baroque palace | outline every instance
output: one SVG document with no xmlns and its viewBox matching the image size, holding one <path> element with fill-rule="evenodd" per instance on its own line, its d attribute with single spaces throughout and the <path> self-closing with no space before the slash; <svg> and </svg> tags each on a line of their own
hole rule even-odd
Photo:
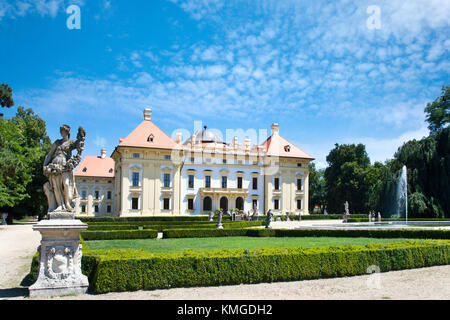
<svg viewBox="0 0 450 320">
<path fill-rule="evenodd" d="M 100 156 L 86 156 L 75 172 L 75 180 L 79 196 L 76 201 L 76 215 L 81 216 L 145 216 L 190 215 L 206 214 L 217 209 L 229 210 L 238 209 L 246 212 L 256 210 L 264 214 L 271 208 L 275 214 L 308 214 L 308 163 L 315 159 L 279 135 L 279 124 L 271 124 L 271 136 L 260 145 L 252 145 L 250 139 L 245 139 L 240 144 L 235 137 L 231 143 L 223 142 L 214 131 L 206 128 L 199 130 L 183 143 L 181 134 L 177 132 L 175 140 L 161 130 L 151 119 L 151 109 L 144 109 L 144 120 L 125 138 L 121 138 L 110 158 L 106 156 L 106 150 L 102 148 Z"/>
</svg>

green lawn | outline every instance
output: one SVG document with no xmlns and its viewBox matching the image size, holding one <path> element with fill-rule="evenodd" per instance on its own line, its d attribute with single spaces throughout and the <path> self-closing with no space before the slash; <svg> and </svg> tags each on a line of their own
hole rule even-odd
<svg viewBox="0 0 450 320">
<path fill-rule="evenodd" d="M 404 239 L 400 238 L 392 239 L 364 238 L 319 237 L 221 237 L 215 237 L 211 238 L 185 238 L 163 239 L 143 239 L 86 241 L 89 250 L 120 249 L 140 249 L 152 252 L 164 253 L 175 252 L 181 252 L 185 250 L 204 250 L 227 249 L 250 249 L 261 248 L 284 247 L 294 247 L 301 246 L 305 247 L 316 246 L 326 246 L 353 245 L 380 244 L 406 241 L 412 239 Z"/>
</svg>

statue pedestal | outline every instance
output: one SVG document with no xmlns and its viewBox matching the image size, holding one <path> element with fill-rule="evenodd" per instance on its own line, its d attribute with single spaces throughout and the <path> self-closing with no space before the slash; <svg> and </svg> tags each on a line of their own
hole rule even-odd
<svg viewBox="0 0 450 320">
<path fill-rule="evenodd" d="M 86 293 L 88 288 L 88 279 L 81 271 L 81 261 L 82 255 L 79 235 L 81 231 L 87 230 L 87 225 L 78 220 L 70 219 L 53 219 L 49 220 L 43 220 L 33 226 L 33 230 L 41 232 L 42 238 L 39 248 L 39 273 L 37 281 L 29 289 L 30 297 L 47 296 L 54 296 L 68 294 L 79 294 Z"/>
</svg>

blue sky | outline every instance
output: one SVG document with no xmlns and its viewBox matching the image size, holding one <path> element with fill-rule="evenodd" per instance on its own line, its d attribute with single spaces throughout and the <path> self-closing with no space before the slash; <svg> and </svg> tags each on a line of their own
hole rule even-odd
<svg viewBox="0 0 450 320">
<path fill-rule="evenodd" d="M 364 143 L 372 161 L 383 161 L 389 158 L 403 142 L 428 135 L 423 108 L 441 94 L 441 86 L 449 83 L 450 17 L 450 2 L 446 0 L 389 1 L 231 0 L 159 0 L 145 1 L 101 0 L 95 1 L 33 0 L 0 0 L 0 37 L 2 45 L 0 52 L 0 82 L 8 83 L 13 89 L 16 104 L 33 108 L 47 123 L 49 136 L 54 140 L 59 137 L 59 126 L 64 123 L 72 125 L 73 135 L 80 124 L 87 130 L 86 155 L 99 154 L 99 148 L 106 147 L 111 153 L 121 137 L 125 137 L 143 120 L 143 108 L 153 108 L 152 120 L 167 133 L 175 137 L 175 132 L 183 129 L 183 140 L 193 133 L 195 120 L 222 131 L 225 136 L 226 129 L 268 129 L 273 122 L 280 124 L 280 134 L 316 158 L 318 167 L 326 166 L 326 156 L 335 143 Z M 69 16 L 65 9 L 72 4 L 79 5 L 81 12 L 81 30 L 69 30 L 65 24 Z M 374 5 L 379 8 L 379 28 L 369 28 L 367 21 L 374 15 L 366 9 Z M 14 109 L 1 111 L 9 117 L 16 113 Z"/>
</svg>

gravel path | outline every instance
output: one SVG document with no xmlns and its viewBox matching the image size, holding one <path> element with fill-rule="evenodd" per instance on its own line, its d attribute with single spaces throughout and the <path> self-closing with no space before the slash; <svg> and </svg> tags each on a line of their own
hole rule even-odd
<svg viewBox="0 0 450 320">
<path fill-rule="evenodd" d="M 248 300 L 263 300 L 267 299 L 284 300 L 294 300 L 309 299 L 313 300 L 342 299 L 427 299 L 450 300 L 450 265 L 418 269 L 397 271 L 372 275 L 328 279 L 230 286 L 194 288 L 179 288 L 163 290 L 129 292 L 123 293 L 113 293 L 101 295 L 87 295 L 56 297 L 53 299 L 78 300 L 151 300 L 155 299 L 192 300 L 233 300 L 237 299 Z M 40 241 L 40 233 L 32 231 L 32 225 L 19 225 L 17 226 L 0 226 L 0 299 L 23 299 L 28 294 L 28 290 L 20 286 L 20 282 L 28 273 L 32 257 L 36 251 Z"/>
<path fill-rule="evenodd" d="M 19 285 L 22 279 L 28 274 L 32 257 L 35 254 L 40 243 L 41 237 L 39 232 L 33 232 L 31 224 L 24 224 L 22 225 L 0 226 L 0 289 L 10 288 Z"/>
</svg>

